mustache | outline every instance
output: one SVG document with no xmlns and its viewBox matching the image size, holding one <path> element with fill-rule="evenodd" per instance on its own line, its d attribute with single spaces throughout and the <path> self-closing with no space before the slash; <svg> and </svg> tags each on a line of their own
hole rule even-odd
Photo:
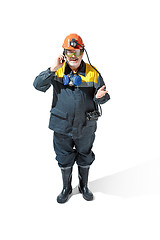
<svg viewBox="0 0 160 240">
<path fill-rule="evenodd" d="M 78 60 L 78 58 L 71 58 L 68 60 Z"/>
</svg>

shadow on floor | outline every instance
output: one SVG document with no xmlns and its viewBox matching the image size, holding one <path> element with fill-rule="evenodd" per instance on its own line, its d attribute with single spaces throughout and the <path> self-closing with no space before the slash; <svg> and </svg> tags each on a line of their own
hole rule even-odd
<svg viewBox="0 0 160 240">
<path fill-rule="evenodd" d="M 119 172 L 109 176 L 105 176 L 89 183 L 89 187 L 93 193 L 100 192 L 105 194 L 118 196 L 123 197 L 130 197 L 146 195 L 160 194 L 160 160 L 155 160 L 153 161 L 147 162 L 135 167 L 133 167 L 124 171 Z"/>
</svg>

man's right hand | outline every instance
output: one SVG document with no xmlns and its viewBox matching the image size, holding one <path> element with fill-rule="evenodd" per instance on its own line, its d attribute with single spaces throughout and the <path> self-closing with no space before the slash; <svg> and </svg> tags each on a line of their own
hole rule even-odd
<svg viewBox="0 0 160 240">
<path fill-rule="evenodd" d="M 60 54 L 57 59 L 56 59 L 54 64 L 53 65 L 50 69 L 50 71 L 55 72 L 56 71 L 63 66 L 64 62 L 63 59 L 64 61 L 64 55 L 62 54 Z"/>
</svg>

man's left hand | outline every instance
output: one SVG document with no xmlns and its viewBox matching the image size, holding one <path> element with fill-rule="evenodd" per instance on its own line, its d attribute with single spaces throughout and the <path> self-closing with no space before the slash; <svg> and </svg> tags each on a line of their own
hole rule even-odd
<svg viewBox="0 0 160 240">
<path fill-rule="evenodd" d="M 106 92 L 107 93 L 109 92 L 103 89 L 105 89 L 105 85 L 103 85 L 97 92 L 96 96 L 94 97 L 98 98 L 102 98 L 101 97 L 105 96 Z"/>
</svg>

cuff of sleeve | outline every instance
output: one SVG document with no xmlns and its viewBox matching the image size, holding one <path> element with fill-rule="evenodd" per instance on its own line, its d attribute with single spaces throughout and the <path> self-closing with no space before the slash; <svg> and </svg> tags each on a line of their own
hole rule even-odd
<svg viewBox="0 0 160 240">
<path fill-rule="evenodd" d="M 47 70 L 49 74 L 53 74 L 55 77 L 56 73 L 56 72 L 51 71 L 50 68 L 50 66 Z"/>
<path fill-rule="evenodd" d="M 101 104 L 105 103 L 110 99 L 110 95 L 107 93 L 106 92 L 105 96 L 104 96 L 100 98 L 98 98 L 94 97 L 93 99 L 96 104 Z"/>
</svg>

